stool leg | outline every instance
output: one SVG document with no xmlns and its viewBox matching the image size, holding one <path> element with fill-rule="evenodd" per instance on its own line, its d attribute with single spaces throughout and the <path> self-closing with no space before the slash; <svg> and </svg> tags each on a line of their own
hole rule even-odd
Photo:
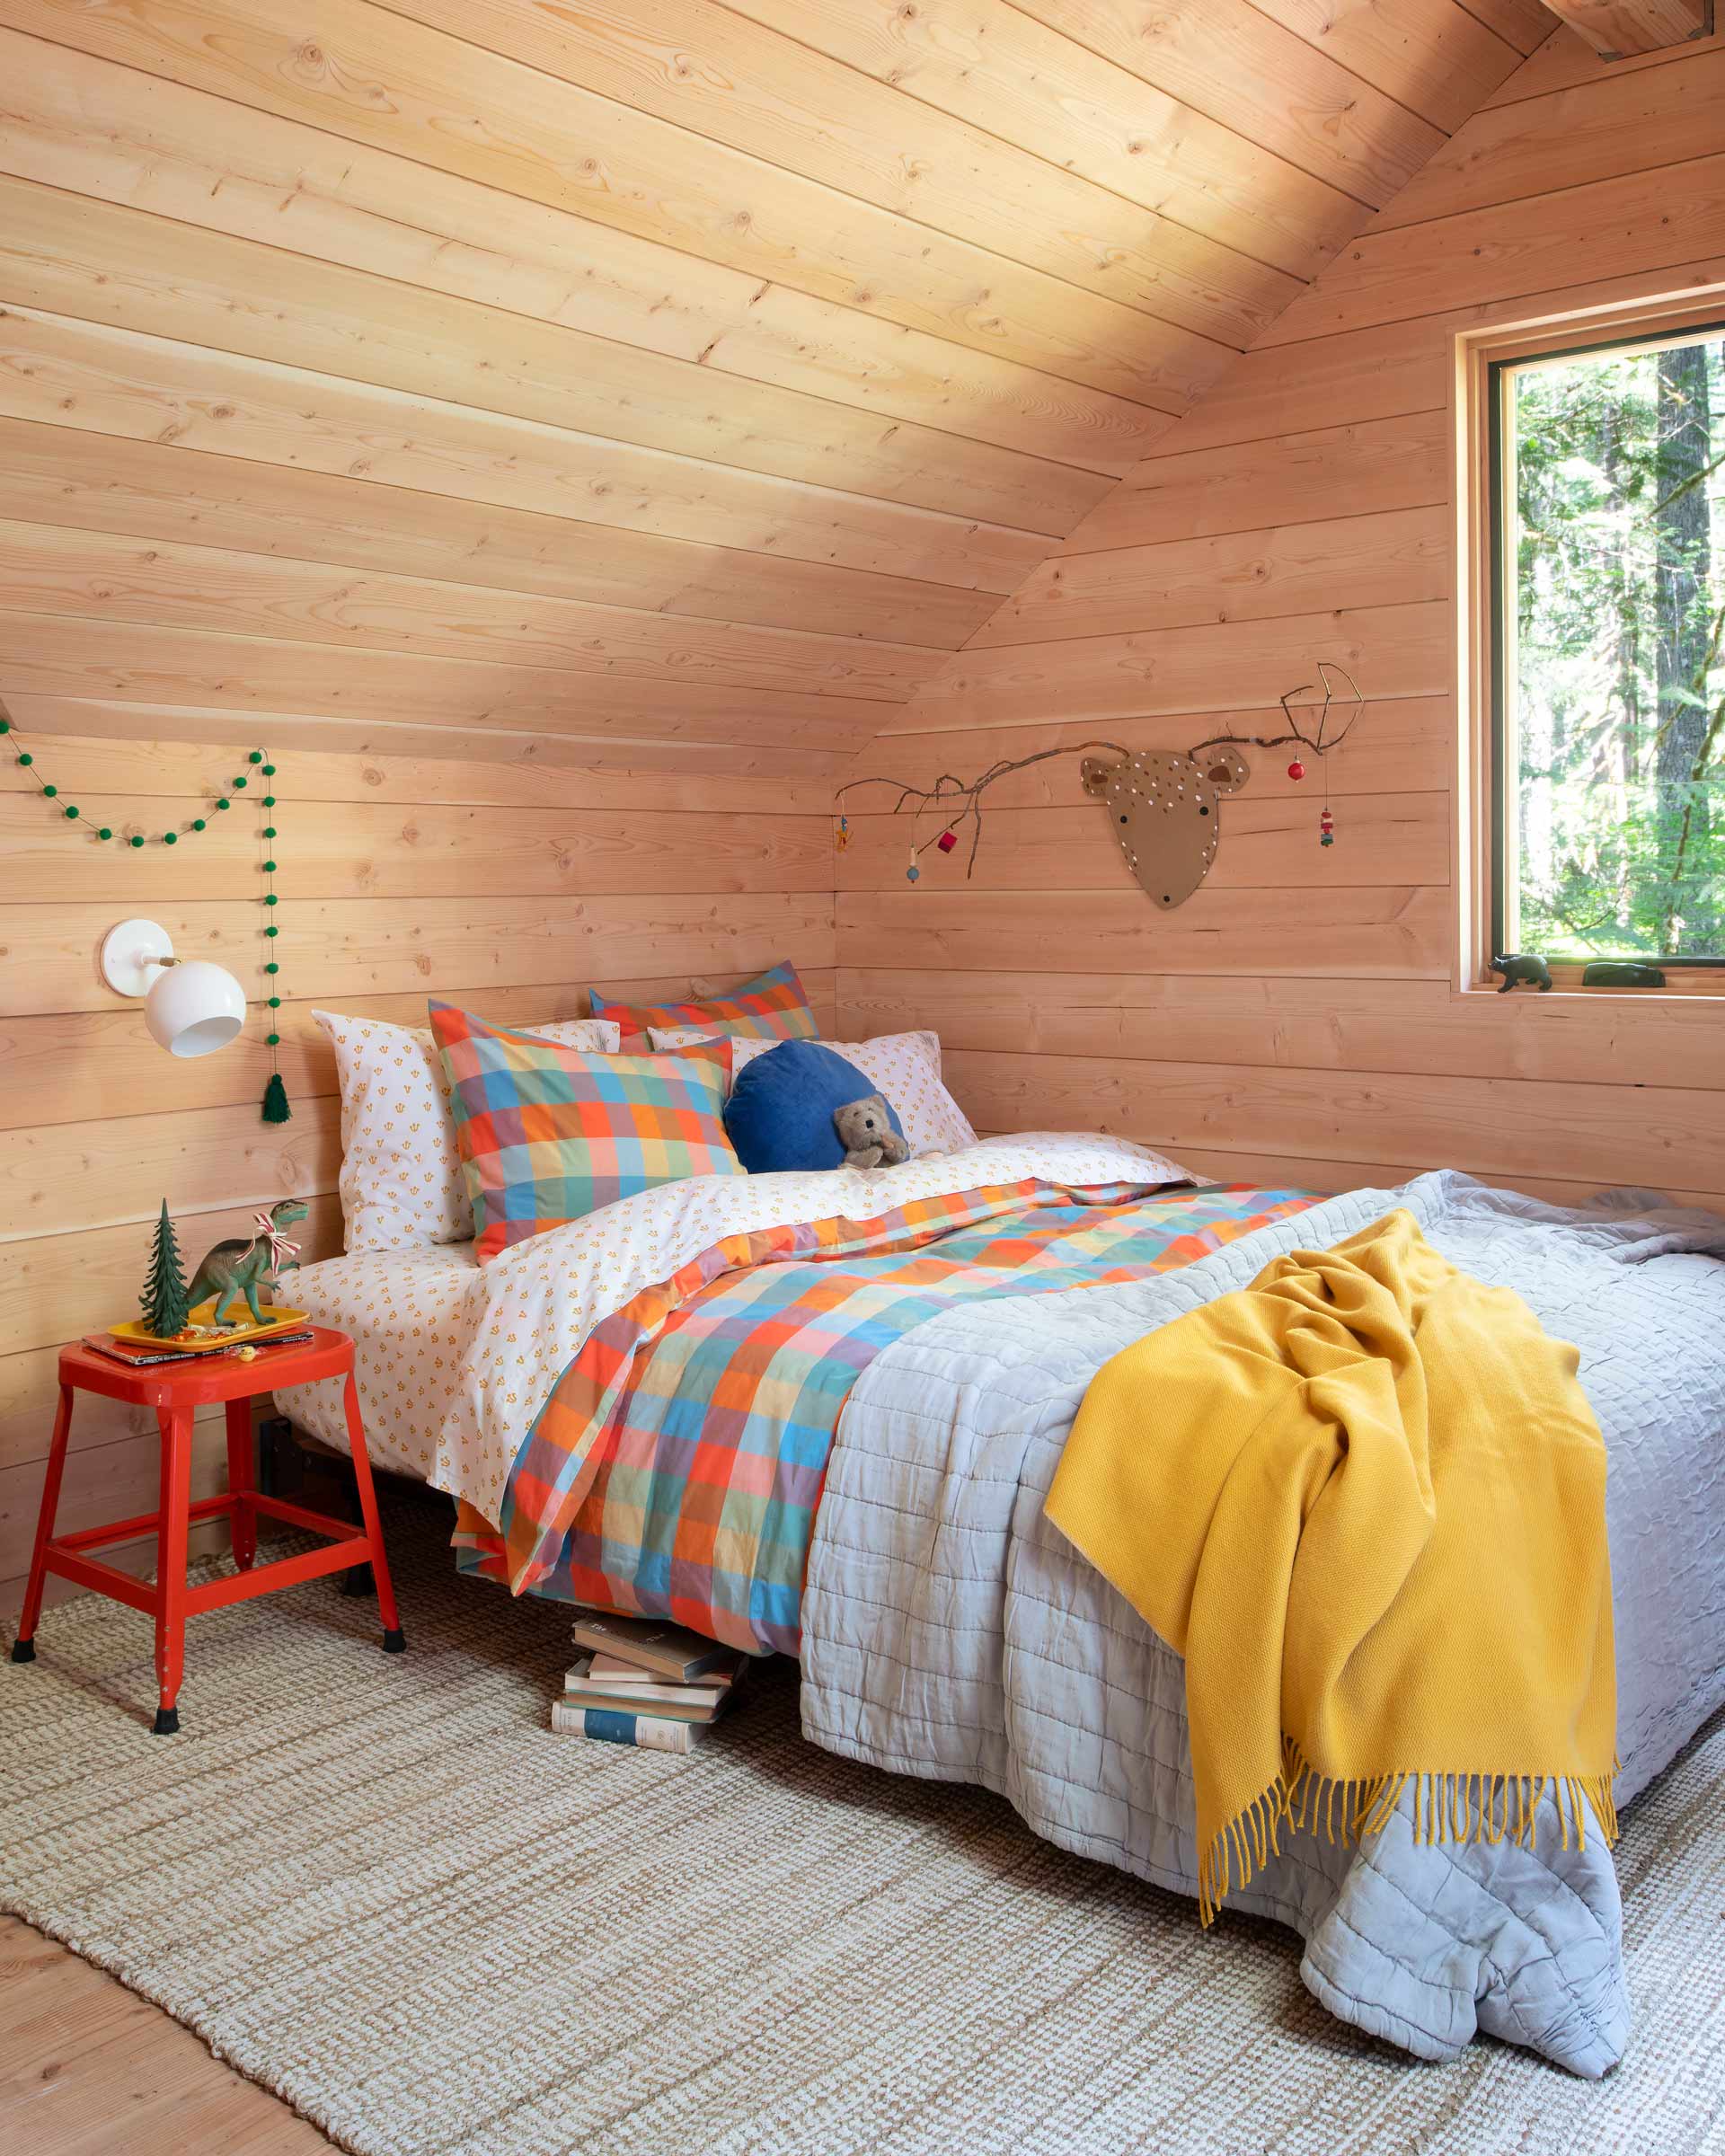
<svg viewBox="0 0 1725 2156">
<path fill-rule="evenodd" d="M 73 1401 L 73 1388 L 62 1384 L 45 1480 L 25 1595 L 11 1654 L 13 1663 L 28 1663 L 35 1658 L 33 1638 L 40 1616 L 46 1576 L 46 1551 L 53 1532 L 67 1444 Z"/>
<path fill-rule="evenodd" d="M 351 1567 L 342 1575 L 341 1592 L 347 1598 L 360 1598 L 372 1595 L 375 1592 L 375 1584 L 371 1564 L 367 1561 Z M 351 1486 L 346 1496 L 348 1501 L 343 1509 L 349 1513 L 358 1513 L 363 1525 L 363 1514 L 358 1501 L 358 1477 L 349 1462 L 349 1480 Z"/>
<path fill-rule="evenodd" d="M 249 1400 L 230 1400 L 226 1409 L 229 1497 L 234 1500 L 230 1515 L 231 1544 L 235 1565 L 240 1570 L 249 1570 L 254 1563 L 257 1541 L 257 1513 L 251 1500 L 254 1489 L 254 1444 Z"/>
<path fill-rule="evenodd" d="M 172 1734 L 180 1728 L 176 1702 L 183 1669 L 192 1416 L 189 1409 L 160 1414 L 162 1455 L 155 1614 L 155 1665 L 160 1699 L 154 1726 L 155 1734 Z"/>
<path fill-rule="evenodd" d="M 402 1653 L 405 1645 L 391 1582 L 354 1379 L 349 1374 L 345 1385 L 344 1404 L 349 1439 L 361 1512 L 370 1547 L 371 1563 L 384 1630 L 384 1647 L 386 1653 Z"/>
</svg>

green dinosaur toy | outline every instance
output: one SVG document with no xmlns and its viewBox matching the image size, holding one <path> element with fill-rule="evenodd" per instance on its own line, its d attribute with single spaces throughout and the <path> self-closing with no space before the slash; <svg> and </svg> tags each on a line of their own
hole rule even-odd
<svg viewBox="0 0 1725 2156">
<path fill-rule="evenodd" d="M 258 1288 L 264 1284 L 275 1285 L 282 1273 L 297 1267 L 296 1244 L 287 1241 L 279 1231 L 308 1216 L 306 1203 L 291 1197 L 256 1215 L 260 1232 L 248 1241 L 236 1238 L 221 1241 L 206 1253 L 187 1292 L 187 1303 L 194 1309 L 207 1297 L 215 1296 L 210 1321 L 220 1325 L 231 1303 L 243 1296 L 255 1324 L 269 1322 L 258 1300 Z"/>
</svg>

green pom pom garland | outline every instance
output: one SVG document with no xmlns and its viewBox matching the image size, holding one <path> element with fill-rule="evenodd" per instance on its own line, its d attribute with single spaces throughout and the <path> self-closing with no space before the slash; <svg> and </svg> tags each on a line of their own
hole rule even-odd
<svg viewBox="0 0 1725 2156">
<path fill-rule="evenodd" d="M 17 746 L 14 723 L 9 716 L 0 715 L 0 736 L 13 738 L 16 768 L 31 774 L 44 800 L 57 804 L 59 819 L 68 825 L 80 824 L 96 843 L 112 842 L 117 834 L 111 826 L 88 824 L 77 805 L 60 801 L 58 785 L 42 780 L 36 773 L 34 753 Z M 264 1121 L 285 1122 L 291 1114 L 277 1057 L 282 1037 L 274 1020 L 264 1041 L 270 1051 L 271 1068 L 261 1109 Z M 279 865 L 271 852 L 260 861 L 260 872 L 267 881 L 259 901 L 267 913 L 261 932 L 264 939 L 276 940 L 281 932 L 270 915 L 279 902 L 272 883 Z M 167 828 L 155 833 L 156 844 L 175 848 L 182 838 L 203 834 L 209 828 L 209 815 L 191 818 L 185 829 Z M 227 792 L 212 797 L 210 812 L 218 816 L 234 807 L 233 796 L 249 790 L 249 771 L 243 771 L 229 780 Z M 267 781 L 275 779 L 278 768 L 260 747 L 246 752 L 245 764 Z M 142 850 L 151 842 L 147 833 L 119 834 L 128 850 Z M 261 966 L 272 991 L 279 985 L 279 961 L 269 957 Z M 268 846 L 280 835 L 275 823 L 261 824 L 260 837 Z M 256 797 L 261 811 L 273 811 L 279 804 L 274 792 Z M 264 1000 L 269 1012 L 279 1012 L 284 1004 L 280 994 L 271 992 Z"/>
</svg>

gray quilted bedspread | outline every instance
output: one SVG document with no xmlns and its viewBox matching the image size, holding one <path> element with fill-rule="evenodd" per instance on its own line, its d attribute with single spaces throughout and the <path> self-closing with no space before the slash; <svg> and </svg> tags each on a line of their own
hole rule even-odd
<svg viewBox="0 0 1725 2156">
<path fill-rule="evenodd" d="M 876 1358 L 849 1397 L 814 1538 L 803 1608 L 803 1729 L 823 1746 L 896 1772 L 979 1783 L 1004 1794 L 1038 1833 L 1182 1894 L 1196 1895 L 1197 1857 L 1181 1661 L 1043 1517 L 1043 1503 L 1064 1440 L 1091 1377 L 1105 1360 L 1159 1324 L 1240 1286 L 1284 1250 L 1328 1247 L 1401 1204 L 1443 1254 L 1479 1279 L 1516 1288 L 1551 1333 L 1571 1340 L 1609 1451 L 1608 1513 L 1618 1650 L 1620 1804 L 1647 1785 L 1725 1697 L 1725 1221 L 1666 1209 L 1657 1193 L 1620 1193 L 1570 1212 L 1444 1172 L 1393 1190 L 1353 1191 L 1150 1282 L 960 1307 L 910 1333 Z M 1548 1817 L 1531 1849 L 1418 1845 L 1406 1807 L 1381 1835 L 1349 1851 L 1302 1834 L 1231 1904 L 1282 1919 L 1304 1935 L 1303 1981 L 1335 2014 L 1429 2059 L 1448 2059 L 1482 2028 L 1591 2076 L 1620 2058 L 1630 2035 L 1616 1875 L 1600 1835 L 1566 1850 Z"/>
</svg>

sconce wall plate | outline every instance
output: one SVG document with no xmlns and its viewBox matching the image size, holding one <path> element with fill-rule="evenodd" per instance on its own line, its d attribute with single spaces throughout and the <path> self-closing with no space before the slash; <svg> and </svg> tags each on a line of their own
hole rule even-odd
<svg viewBox="0 0 1725 2156">
<path fill-rule="evenodd" d="M 122 921 L 109 932 L 101 947 L 100 966 L 104 982 L 118 994 L 131 998 L 145 996 L 166 961 L 173 956 L 172 943 L 165 930 L 155 922 L 140 917 Z"/>
</svg>

